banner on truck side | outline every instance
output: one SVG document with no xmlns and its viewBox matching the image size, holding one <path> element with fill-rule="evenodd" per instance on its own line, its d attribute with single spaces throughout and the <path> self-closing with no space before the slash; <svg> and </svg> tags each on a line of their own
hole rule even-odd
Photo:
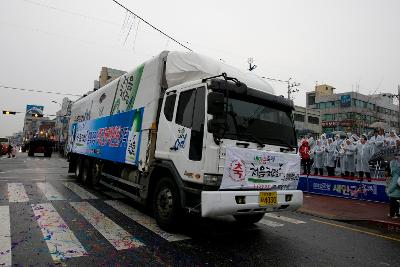
<svg viewBox="0 0 400 267">
<path fill-rule="evenodd" d="M 121 163 L 128 163 L 138 165 L 139 153 L 140 149 L 141 131 L 144 108 L 140 108 L 126 112 L 72 124 L 70 129 L 71 147 L 73 152 Z"/>
<path fill-rule="evenodd" d="M 226 157 L 223 177 L 220 189 L 262 189 L 266 190 L 271 189 L 275 189 L 279 190 L 284 189 L 296 189 L 298 183 L 300 171 L 300 157 L 295 154 L 290 154 L 265 151 L 250 149 L 245 149 L 233 147 L 226 147 Z"/>
</svg>

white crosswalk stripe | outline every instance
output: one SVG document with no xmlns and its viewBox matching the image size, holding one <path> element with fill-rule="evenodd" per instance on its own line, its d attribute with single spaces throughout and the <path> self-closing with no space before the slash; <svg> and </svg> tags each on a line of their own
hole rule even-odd
<svg viewBox="0 0 400 267">
<path fill-rule="evenodd" d="M 306 222 L 299 220 L 283 216 L 273 213 L 266 213 L 265 216 L 271 218 L 284 221 L 287 222 L 295 224 L 302 224 L 306 223 Z"/>
<path fill-rule="evenodd" d="M 70 204 L 98 231 L 102 234 L 104 238 L 108 240 L 117 250 L 136 248 L 144 245 L 142 242 L 136 239 L 130 234 L 87 202 L 71 202 Z"/>
<path fill-rule="evenodd" d="M 0 266 L 11 266 L 12 262 L 11 243 L 10 221 L 10 217 L 9 206 L 0 206 Z"/>
<path fill-rule="evenodd" d="M 76 194 L 82 199 L 97 199 L 97 197 L 83 188 L 74 183 L 70 182 L 65 182 L 64 185 Z"/>
<path fill-rule="evenodd" d="M 52 204 L 48 203 L 42 204 L 32 204 L 32 208 L 39 226 L 47 245 L 53 260 L 58 261 L 68 258 L 75 257 L 79 257 L 87 255 L 87 252 L 61 217 L 54 208 Z"/>
<path fill-rule="evenodd" d="M 190 239 L 188 236 L 176 234 L 173 234 L 166 232 L 159 228 L 159 227 L 154 219 L 144 214 L 124 203 L 117 200 L 104 201 L 109 205 L 129 218 L 140 224 L 168 241 L 177 241 L 181 240 Z"/>
<path fill-rule="evenodd" d="M 28 202 L 29 200 L 28 195 L 27 195 L 23 184 L 21 183 L 8 183 L 8 198 L 9 202 Z"/>
<path fill-rule="evenodd" d="M 65 200 L 64 196 L 57 191 L 50 183 L 43 183 L 39 182 L 41 183 L 36 183 L 38 188 L 39 188 L 48 200 Z"/>
<path fill-rule="evenodd" d="M 285 225 L 283 224 L 272 221 L 263 219 L 259 221 L 259 223 L 272 227 L 281 227 Z"/>
</svg>

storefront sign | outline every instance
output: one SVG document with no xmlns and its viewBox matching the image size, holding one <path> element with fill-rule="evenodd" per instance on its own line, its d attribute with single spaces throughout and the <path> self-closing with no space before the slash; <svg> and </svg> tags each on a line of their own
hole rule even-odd
<svg viewBox="0 0 400 267">
<path fill-rule="evenodd" d="M 351 96 L 349 95 L 341 95 L 340 102 L 341 107 L 351 107 Z"/>
</svg>

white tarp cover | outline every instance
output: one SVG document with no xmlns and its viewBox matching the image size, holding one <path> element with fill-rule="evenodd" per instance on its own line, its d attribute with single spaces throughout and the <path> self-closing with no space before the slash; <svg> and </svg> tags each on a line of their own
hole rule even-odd
<svg viewBox="0 0 400 267">
<path fill-rule="evenodd" d="M 222 182 L 220 188 L 221 189 L 258 189 L 262 190 L 275 189 L 297 189 L 300 172 L 300 157 L 296 154 L 281 153 L 251 149 L 247 149 L 232 147 L 227 147 L 225 165 Z"/>
<path fill-rule="evenodd" d="M 187 82 L 222 74 L 224 71 L 230 77 L 236 78 L 241 82 L 245 83 L 248 87 L 266 92 L 274 95 L 274 91 L 270 84 L 260 77 L 248 71 L 243 71 L 217 60 L 192 52 L 185 53 L 183 52 L 169 52 L 166 67 L 166 79 L 169 87 L 170 87 Z"/>
</svg>

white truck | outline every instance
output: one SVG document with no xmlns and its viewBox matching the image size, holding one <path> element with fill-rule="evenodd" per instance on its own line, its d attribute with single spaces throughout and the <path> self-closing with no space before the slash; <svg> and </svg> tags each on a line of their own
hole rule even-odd
<svg viewBox="0 0 400 267">
<path fill-rule="evenodd" d="M 292 112 L 294 108 L 292 101 L 275 95 L 271 86 L 261 78 L 249 72 L 241 71 L 222 62 L 195 53 L 173 52 L 164 51 L 109 84 L 73 103 L 69 128 L 68 149 L 69 169 L 83 182 L 93 186 L 100 183 L 150 207 L 158 224 L 166 230 L 173 230 L 178 224 L 181 215 L 185 212 L 197 213 L 204 217 L 231 215 L 241 223 L 254 223 L 262 219 L 266 212 L 298 209 L 303 203 L 303 191 L 296 190 L 300 172 L 300 159 L 297 152 Z"/>
</svg>

